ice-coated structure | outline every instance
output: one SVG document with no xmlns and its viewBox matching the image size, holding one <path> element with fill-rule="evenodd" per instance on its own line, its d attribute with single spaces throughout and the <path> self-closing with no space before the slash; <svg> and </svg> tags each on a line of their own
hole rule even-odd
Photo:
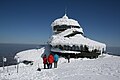
<svg viewBox="0 0 120 80">
<path fill-rule="evenodd" d="M 52 25 L 53 34 L 50 39 L 49 42 L 49 43 L 51 47 L 51 51 L 55 53 L 64 54 L 62 53 L 67 54 L 65 53 L 70 54 L 78 54 L 76 53 L 81 54 L 83 53 L 86 54 L 83 52 L 87 52 L 89 55 L 91 52 L 95 52 L 101 54 L 106 51 L 106 45 L 103 43 L 98 42 L 90 39 L 84 36 L 84 33 L 82 28 L 78 22 L 79 21 L 77 21 L 73 19 L 69 19 L 67 15 L 65 14 L 62 18 L 56 19 L 56 20 L 52 22 L 51 27 Z"/>
</svg>

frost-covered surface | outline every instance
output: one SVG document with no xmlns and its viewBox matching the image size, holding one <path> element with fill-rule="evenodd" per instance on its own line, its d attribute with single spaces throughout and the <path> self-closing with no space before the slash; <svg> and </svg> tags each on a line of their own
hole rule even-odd
<svg viewBox="0 0 120 80">
<path fill-rule="evenodd" d="M 71 19 L 69 19 L 66 15 L 66 14 L 61 18 L 57 19 L 51 24 L 52 28 L 54 26 L 60 25 L 59 26 L 63 25 L 72 26 L 79 26 L 80 27 L 79 23 L 75 20 Z"/>
<path fill-rule="evenodd" d="M 49 69 L 43 69 L 43 64 L 41 68 L 43 70 L 37 72 L 38 64 L 28 65 L 19 64 L 19 69 L 17 74 L 17 69 L 14 67 L 17 65 L 9 66 L 8 67 L 8 73 L 7 71 L 7 67 L 5 67 L 5 71 L 4 72 L 1 66 L 0 69 L 0 80 L 120 80 L 120 57 L 116 56 L 108 55 L 107 54 L 103 55 L 98 57 L 100 58 L 96 59 L 90 59 L 84 58 L 74 59 L 70 59 L 70 63 L 67 63 L 67 60 L 63 58 L 60 58 L 58 64 L 58 68 L 54 69 L 55 68 Z M 34 50 L 33 53 L 35 53 Z M 41 51 L 42 53 L 42 48 Z M 28 56 L 30 56 L 29 54 Z"/>
<path fill-rule="evenodd" d="M 76 31 L 79 32 L 84 33 L 82 28 L 70 28 L 72 29 L 68 29 L 60 33 L 55 35 L 56 36 L 65 36 L 71 34 Z"/>
<path fill-rule="evenodd" d="M 50 51 L 49 49 L 50 49 L 48 45 L 46 45 L 46 46 L 39 49 L 33 49 L 22 51 L 17 53 L 14 58 L 17 60 L 19 57 L 19 62 L 21 62 L 25 60 L 28 61 L 33 61 L 33 64 L 39 64 L 40 67 L 42 63 L 43 63 L 42 58 L 45 54 L 48 56 Z"/>
<path fill-rule="evenodd" d="M 102 50 L 104 48 L 105 51 L 106 49 L 106 45 L 103 43 L 102 43 L 95 41 L 83 36 L 82 34 L 77 34 L 71 37 L 65 37 L 65 36 L 70 34 L 76 31 L 78 32 L 82 32 L 77 28 L 70 28 L 72 29 L 68 29 L 58 34 L 54 35 L 51 37 L 50 44 L 53 46 L 58 45 L 62 45 L 62 46 L 66 45 L 70 45 L 72 47 L 74 45 L 80 46 L 83 45 L 87 45 L 89 49 L 89 51 L 95 50 L 93 49 Z"/>
<path fill-rule="evenodd" d="M 44 47 L 40 49 L 33 49 L 22 51 L 16 54 L 15 59 L 19 58 L 20 62 L 24 61 L 25 60 L 32 61 L 36 61 L 40 60 L 41 56 L 44 52 L 45 48 L 44 50 Z"/>
<path fill-rule="evenodd" d="M 54 46 L 59 45 L 63 46 L 65 45 L 73 47 L 72 46 L 74 45 L 80 47 L 82 44 L 83 46 L 86 45 L 88 47 L 89 51 L 95 50 L 96 49 L 100 51 L 102 53 L 104 51 L 106 51 L 106 45 L 103 43 L 92 40 L 83 36 L 84 33 L 83 30 L 77 21 L 73 19 L 69 19 L 66 15 L 66 13 L 62 18 L 56 19 L 51 25 L 52 27 L 56 26 L 63 27 L 64 25 L 69 26 L 79 26 L 79 28 L 72 28 L 74 27 L 69 28 L 64 31 L 63 30 L 60 34 L 58 29 L 58 33 L 58 34 L 56 34 L 52 35 L 50 42 L 51 45 Z M 71 34 L 73 34 L 72 33 L 77 35 L 73 35 L 72 37 L 64 37 Z M 75 32 L 83 33 L 81 34 L 79 34 Z M 55 31 L 56 33 L 57 33 L 57 31 Z M 54 50 L 55 52 L 55 49 Z"/>
</svg>

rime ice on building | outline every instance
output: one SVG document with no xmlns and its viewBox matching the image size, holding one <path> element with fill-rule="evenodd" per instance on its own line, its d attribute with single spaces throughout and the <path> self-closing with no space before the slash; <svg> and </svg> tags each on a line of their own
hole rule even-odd
<svg viewBox="0 0 120 80">
<path fill-rule="evenodd" d="M 106 51 L 106 45 L 103 43 L 98 42 L 90 39 L 84 36 L 84 33 L 82 28 L 78 22 L 79 21 L 77 21 L 73 19 L 69 19 L 67 15 L 65 14 L 62 18 L 56 19 L 56 20 L 52 22 L 51 27 L 52 25 L 53 34 L 50 39 L 49 42 L 50 47 L 51 45 L 51 52 L 56 53 L 62 56 L 67 56 L 68 54 L 72 56 L 70 57 L 84 57 L 95 58 L 99 56 L 97 55 L 99 55 Z"/>
</svg>

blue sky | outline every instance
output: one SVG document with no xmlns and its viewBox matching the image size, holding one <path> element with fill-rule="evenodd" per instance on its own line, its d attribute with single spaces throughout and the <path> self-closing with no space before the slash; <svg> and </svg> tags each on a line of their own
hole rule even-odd
<svg viewBox="0 0 120 80">
<path fill-rule="evenodd" d="M 119 0 L 0 0 L 0 43 L 15 43 L 34 44 L 41 44 L 47 42 L 48 38 L 52 35 L 51 24 L 54 20 L 63 16 L 65 12 L 65 8 L 67 7 L 67 14 L 69 18 L 72 18 L 78 21 L 83 29 L 86 36 L 94 40 L 96 40 L 107 44 L 107 46 L 120 46 L 120 4 Z"/>
</svg>

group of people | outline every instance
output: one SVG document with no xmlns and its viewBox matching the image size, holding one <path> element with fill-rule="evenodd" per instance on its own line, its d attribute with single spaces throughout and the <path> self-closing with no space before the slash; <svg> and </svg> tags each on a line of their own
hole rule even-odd
<svg viewBox="0 0 120 80">
<path fill-rule="evenodd" d="M 54 55 L 50 53 L 48 57 L 46 54 L 43 56 L 43 59 L 44 69 L 48 69 L 46 68 L 50 69 L 52 68 L 52 64 L 54 63 L 54 68 L 57 68 L 57 64 L 59 57 L 57 54 L 54 54 Z M 46 67 L 46 66 L 47 66 L 48 67 Z"/>
</svg>

